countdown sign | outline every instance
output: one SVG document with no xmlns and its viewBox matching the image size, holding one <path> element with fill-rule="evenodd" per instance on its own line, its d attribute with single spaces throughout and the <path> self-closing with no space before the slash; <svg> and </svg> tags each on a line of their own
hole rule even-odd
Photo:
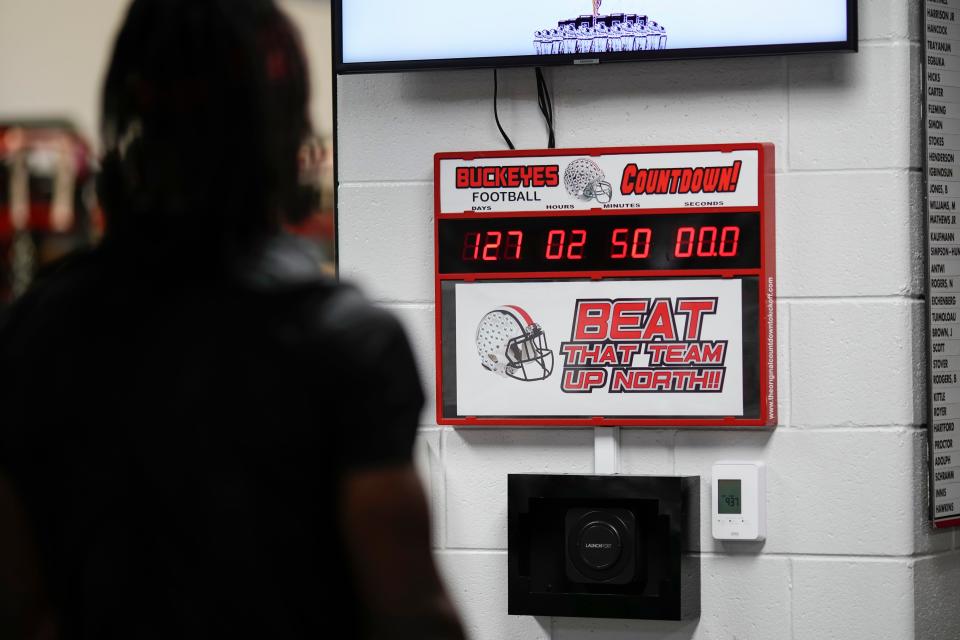
<svg viewBox="0 0 960 640">
<path fill-rule="evenodd" d="M 437 350 L 437 420 L 440 425 L 495 425 L 771 426 L 776 424 L 776 369 L 773 145 L 767 144 L 451 153 L 435 155 L 435 269 Z"/>
</svg>

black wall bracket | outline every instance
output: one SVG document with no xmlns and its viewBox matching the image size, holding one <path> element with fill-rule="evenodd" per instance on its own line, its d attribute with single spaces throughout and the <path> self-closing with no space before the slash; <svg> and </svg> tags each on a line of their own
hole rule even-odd
<svg viewBox="0 0 960 640">
<path fill-rule="evenodd" d="M 513 615 L 537 615 L 670 620 L 692 619 L 700 616 L 699 503 L 699 477 L 605 476 L 510 474 L 508 480 L 509 613 Z"/>
</svg>

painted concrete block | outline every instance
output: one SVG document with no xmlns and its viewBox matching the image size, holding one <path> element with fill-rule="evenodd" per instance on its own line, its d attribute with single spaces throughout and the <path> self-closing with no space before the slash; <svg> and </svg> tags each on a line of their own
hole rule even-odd
<svg viewBox="0 0 960 640">
<path fill-rule="evenodd" d="M 785 64 L 782 58 L 675 61 L 656 64 L 631 64 L 590 67 L 559 67 L 551 71 L 556 91 L 558 147 L 575 147 L 695 144 L 733 142 L 774 142 L 777 147 L 777 167 L 784 167 L 787 142 L 787 113 Z"/>
<path fill-rule="evenodd" d="M 791 304 L 791 418 L 795 426 L 913 425 L 923 423 L 923 372 L 924 364 L 922 348 L 922 306 L 918 301 L 900 300 L 841 300 L 796 301 Z"/>
<path fill-rule="evenodd" d="M 784 297 L 827 297 L 909 295 L 919 293 L 919 276 L 922 269 L 922 259 L 919 178 L 904 169 L 899 171 L 788 173 L 777 177 L 777 259 L 778 295 Z"/>
<path fill-rule="evenodd" d="M 709 556 L 702 557 L 701 574 L 702 613 L 699 621 L 681 622 L 631 620 L 605 620 L 574 618 L 554 618 L 552 640 L 662 640 L 706 640 L 734 638 L 738 640 L 790 640 L 790 563 L 788 559 L 747 556 Z"/>
<path fill-rule="evenodd" d="M 441 549 L 445 543 L 443 527 L 445 521 L 444 515 L 444 477 L 441 456 L 441 430 L 436 428 L 420 428 L 414 448 L 414 463 L 423 486 L 429 504 L 432 535 L 432 547 Z"/>
<path fill-rule="evenodd" d="M 919 140 L 919 78 L 911 74 L 919 62 L 915 48 L 905 41 L 889 44 L 866 44 L 854 55 L 842 53 L 792 57 L 788 59 L 790 86 L 789 109 L 789 170 L 870 169 L 903 168 L 919 165 L 919 146 L 912 143 Z"/>
<path fill-rule="evenodd" d="M 506 148 L 493 119 L 493 71 L 469 70 L 341 76 L 337 78 L 339 130 L 339 179 L 341 183 L 364 181 L 432 181 L 434 153 L 441 151 L 462 151 Z M 519 148 L 541 148 L 546 146 L 546 134 L 537 103 L 533 71 L 528 68 L 500 71 L 501 93 L 499 107 L 501 121 Z"/>
<path fill-rule="evenodd" d="M 340 277 L 361 287 L 372 299 L 383 302 L 432 302 L 434 298 L 433 266 L 434 246 L 432 185 L 427 183 L 360 184 L 341 185 L 339 192 L 338 231 Z"/>
<path fill-rule="evenodd" d="M 900 40 L 907 39 L 916 41 L 920 35 L 920 7 L 922 3 L 917 0 L 860 0 L 859 5 L 859 37 L 861 41 L 865 41 L 885 39 L 890 40 Z"/>
<path fill-rule="evenodd" d="M 796 558 L 793 562 L 793 640 L 911 640 L 920 636 L 914 636 L 913 573 L 908 560 L 882 560 L 818 559 Z"/>
<path fill-rule="evenodd" d="M 914 563 L 914 578 L 916 629 L 916 639 L 921 640 L 954 640 L 960 637 L 960 608 L 958 604 L 957 589 L 960 584 L 960 551 L 919 559 Z"/>
<path fill-rule="evenodd" d="M 540 619 L 528 616 L 510 616 L 507 612 L 507 554 L 503 552 L 453 552 L 447 551 L 437 554 L 439 567 L 449 593 L 459 613 L 468 639 L 473 640 L 550 640 L 549 619 Z"/>
<path fill-rule="evenodd" d="M 472 429 L 464 428 L 445 431 L 443 444 L 446 475 L 447 545 L 452 548 L 506 549 L 507 545 L 507 475 L 511 473 L 572 473 L 589 474 L 593 472 L 593 429 L 506 429 L 500 428 Z"/>
<path fill-rule="evenodd" d="M 915 431 L 906 429 L 822 430 L 779 429 L 773 432 L 746 433 L 685 431 L 677 435 L 676 474 L 701 476 L 701 550 L 723 553 L 770 553 L 908 555 L 914 552 L 914 510 L 908 507 L 916 499 L 914 481 Z M 711 465 L 718 460 L 759 460 L 767 463 L 767 540 L 763 543 L 726 543 L 713 540 L 710 529 Z"/>
</svg>

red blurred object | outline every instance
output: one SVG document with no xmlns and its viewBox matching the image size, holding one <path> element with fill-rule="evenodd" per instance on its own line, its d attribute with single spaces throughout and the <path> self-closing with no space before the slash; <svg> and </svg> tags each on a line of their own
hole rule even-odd
<svg viewBox="0 0 960 640">
<path fill-rule="evenodd" d="M 310 136 L 304 142 L 300 150 L 299 161 L 300 174 L 299 178 L 300 186 L 309 196 L 309 213 L 302 222 L 284 226 L 287 232 L 307 238 L 316 243 L 324 257 L 324 270 L 330 273 L 334 272 L 335 252 L 334 245 L 333 182 L 333 156 L 331 142 L 316 136 Z"/>
<path fill-rule="evenodd" d="M 290 224 L 286 225 L 286 230 L 291 233 L 312 239 L 319 242 L 331 242 L 334 232 L 333 213 L 330 211 L 320 211 L 311 215 L 304 221 L 298 224 Z"/>
<path fill-rule="evenodd" d="M 74 250 L 93 245 L 102 233 L 102 218 L 95 200 L 95 162 L 89 145 L 68 122 L 53 121 L 0 122 L 0 304 L 11 301 L 26 290 L 38 270 L 45 265 Z"/>
</svg>

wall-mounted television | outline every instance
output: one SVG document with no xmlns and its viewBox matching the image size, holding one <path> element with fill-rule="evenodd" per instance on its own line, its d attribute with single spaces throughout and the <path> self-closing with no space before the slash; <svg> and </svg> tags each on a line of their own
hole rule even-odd
<svg viewBox="0 0 960 640">
<path fill-rule="evenodd" d="M 524 66 L 601 63 L 632 60 L 693 58 L 849 50 L 857 49 L 857 0 L 482 0 L 473 3 L 460 0 L 332 0 L 335 67 L 337 73 L 349 73 L 448 68 Z"/>
</svg>

